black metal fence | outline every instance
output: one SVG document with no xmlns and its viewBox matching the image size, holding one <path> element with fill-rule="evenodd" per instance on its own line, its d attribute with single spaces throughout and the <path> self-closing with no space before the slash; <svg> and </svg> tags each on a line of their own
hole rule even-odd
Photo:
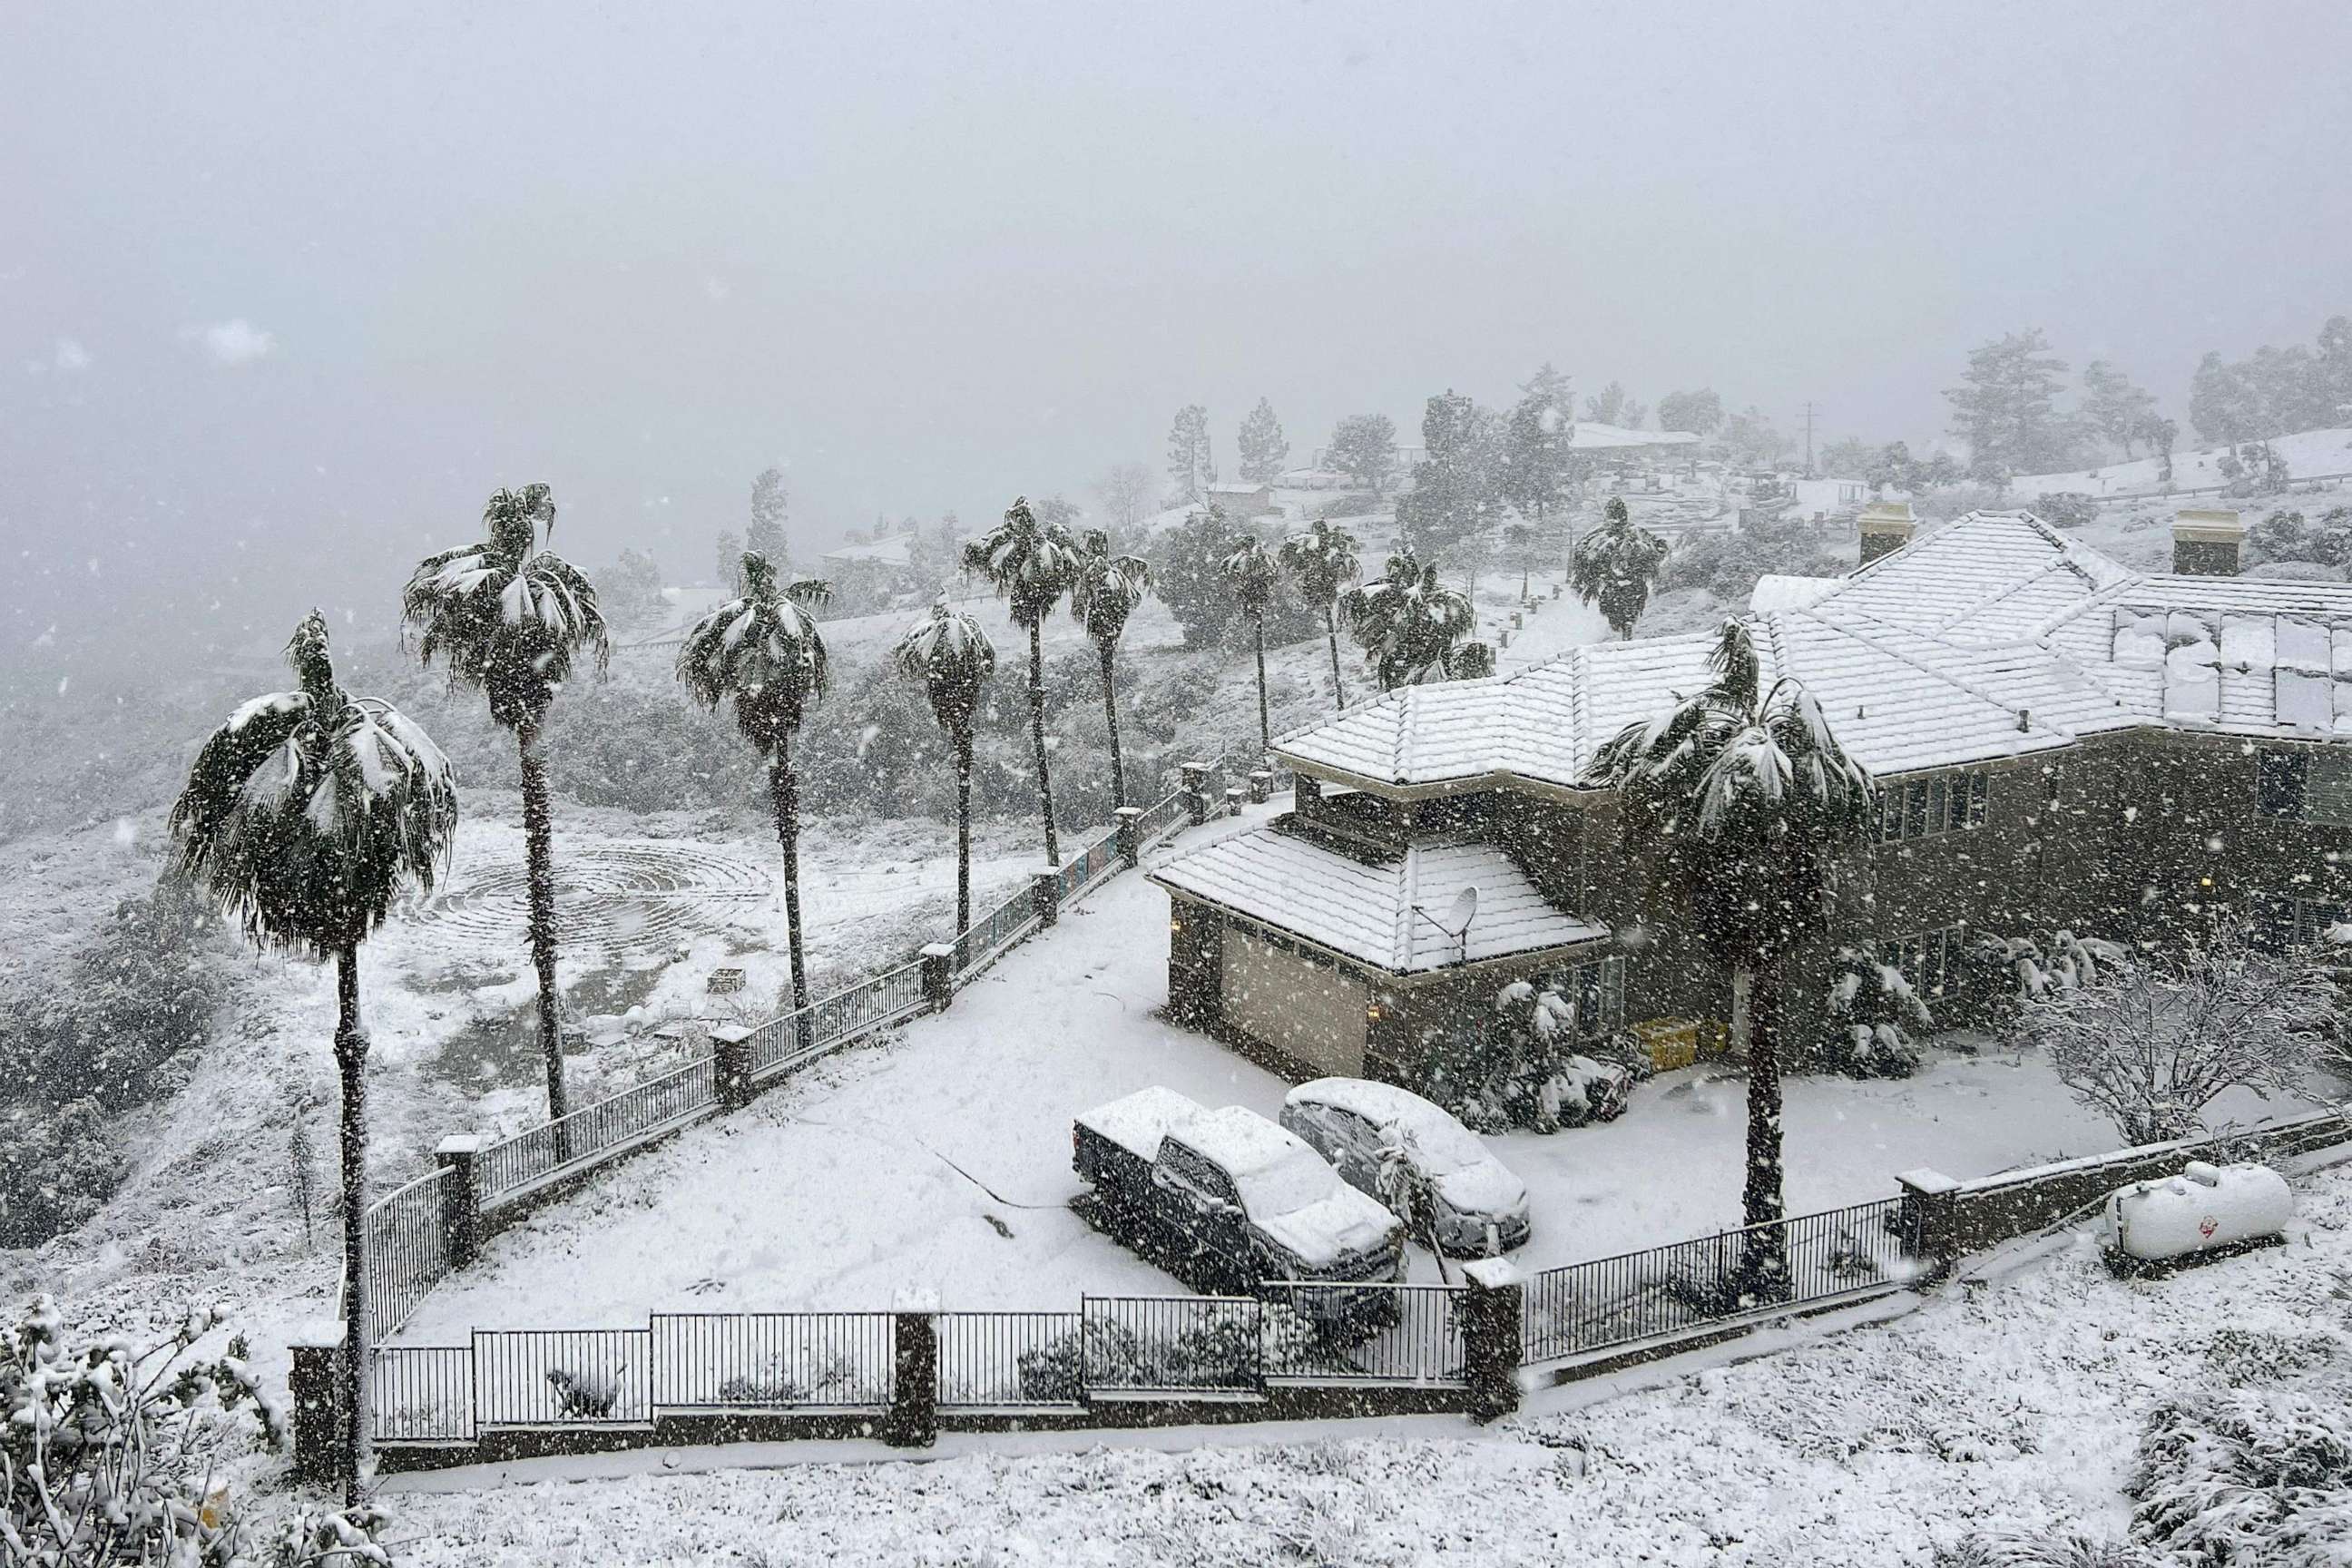
<svg viewBox="0 0 2352 1568">
<path fill-rule="evenodd" d="M 476 1435 L 474 1378 L 475 1356 L 470 1347 L 425 1347 L 385 1346 L 374 1351 L 368 1394 L 373 1433 L 377 1440 L 442 1443 L 471 1441 Z"/>
<path fill-rule="evenodd" d="M 1527 1279 L 1523 1297 L 1522 1356 L 1528 1363 L 1556 1360 L 1695 1330 L 1757 1311 L 1805 1305 L 1872 1289 L 1892 1289 L 1906 1283 L 1916 1269 L 1916 1213 L 1896 1196 L 1543 1271 Z"/>
<path fill-rule="evenodd" d="M 654 1403 L 678 1408 L 878 1409 L 889 1405 L 894 1373 L 894 1318 L 887 1312 L 807 1312 L 748 1314 L 656 1314 L 651 1321 Z"/>
<path fill-rule="evenodd" d="M 475 1331 L 471 1341 L 477 1426 L 612 1425 L 650 1422 L 654 1407 L 652 1333 L 649 1329 L 574 1330 Z"/>
<path fill-rule="evenodd" d="M 1277 1288 L 1267 1306 L 1268 1324 L 1265 1336 L 1268 1376 L 1323 1383 L 1461 1385 L 1466 1381 L 1466 1345 L 1458 1310 L 1463 1291 L 1445 1286 L 1405 1284 L 1368 1285 L 1290 1282 Z"/>
<path fill-rule="evenodd" d="M 1265 1385 L 1265 1303 L 1254 1298 L 1197 1297 L 1090 1297 L 1082 1298 L 1082 1321 L 1077 1349 L 1085 1392 L 1091 1394 L 1184 1395 L 1260 1392 Z"/>
<path fill-rule="evenodd" d="M 938 1317 L 937 1405 L 943 1409 L 1008 1409 L 1078 1405 L 1085 1396 L 1084 1369 L 1076 1348 L 1083 1321 L 1081 1313 L 1067 1311 L 944 1312 Z"/>
<path fill-rule="evenodd" d="M 478 1158 L 481 1201 L 488 1203 L 542 1179 L 587 1163 L 704 1111 L 717 1103 L 715 1060 L 707 1056 L 575 1110 L 557 1121 L 544 1123 L 486 1147 Z"/>
<path fill-rule="evenodd" d="M 374 1336 L 389 1335 L 403 1324 L 426 1292 L 450 1271 L 447 1239 L 444 1225 L 444 1184 L 449 1173 L 441 1167 L 394 1191 L 366 1210 L 363 1226 L 366 1246 L 364 1289 Z"/>
</svg>

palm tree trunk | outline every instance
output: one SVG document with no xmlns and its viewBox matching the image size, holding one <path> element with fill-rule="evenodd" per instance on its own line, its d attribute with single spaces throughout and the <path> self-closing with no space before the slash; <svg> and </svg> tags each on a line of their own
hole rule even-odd
<svg viewBox="0 0 2352 1568">
<path fill-rule="evenodd" d="M 1043 681 L 1042 637 L 1039 625 L 1033 623 L 1029 627 L 1031 666 L 1028 693 L 1039 800 L 1043 820 L 1046 859 L 1050 868 L 1060 868 L 1045 733 L 1045 701 Z"/>
<path fill-rule="evenodd" d="M 1332 604 L 1327 603 L 1325 607 L 1327 629 L 1327 638 L 1334 679 L 1335 700 L 1339 709 L 1344 711 L 1346 701 L 1341 674 L 1341 666 L 1337 646 L 1336 616 Z"/>
<path fill-rule="evenodd" d="M 360 1465 L 365 1427 L 364 1377 L 371 1340 L 365 1282 L 364 1069 L 368 1043 L 361 1026 L 358 984 L 358 951 L 355 943 L 337 954 L 338 1025 L 333 1047 L 341 1085 L 340 1155 L 344 1238 L 341 1302 L 346 1335 L 340 1368 L 344 1424 L 343 1483 L 346 1508 L 360 1503 Z"/>
<path fill-rule="evenodd" d="M 1108 726 L 1109 759 L 1113 780 L 1114 808 L 1127 805 L 1124 792 L 1123 769 L 1114 679 L 1114 645 L 1108 641 L 1098 643 L 1103 693 Z"/>
<path fill-rule="evenodd" d="M 551 816 L 549 787 L 538 747 L 539 726 L 526 722 L 517 729 L 525 825 L 529 897 L 529 931 L 538 984 L 538 1009 L 550 1121 L 555 1125 L 555 1154 L 559 1163 L 569 1158 L 569 1129 L 563 1122 L 568 1110 L 561 1028 L 551 847 Z"/>
<path fill-rule="evenodd" d="M 772 813 L 783 859 L 788 943 L 794 1013 L 799 1016 L 797 1034 L 803 1047 L 810 1042 L 812 1021 L 807 1013 L 810 998 L 803 936 L 798 869 L 798 816 L 797 783 L 789 754 L 790 736 L 782 735 L 770 761 L 769 778 Z"/>
<path fill-rule="evenodd" d="M 1270 726 L 1265 667 L 1265 650 L 1264 613 L 1261 609 L 1255 617 L 1255 642 L 1258 701 L 1261 722 L 1261 755 L 1270 753 Z"/>
<path fill-rule="evenodd" d="M 1759 1301 L 1786 1299 L 1789 1286 L 1786 1235 L 1779 1222 L 1784 1219 L 1782 1093 L 1778 1059 L 1777 995 L 1769 976 L 1744 964 L 1734 969 L 1735 1031 L 1743 1030 L 1748 1067 L 1747 1158 L 1743 1198 L 1744 1225 L 1770 1227 L 1751 1233 L 1743 1256 L 1742 1293 Z"/>
<path fill-rule="evenodd" d="M 956 930 L 960 938 L 971 923 L 970 863 L 971 779 L 972 764 L 973 739 L 969 726 L 958 728 L 954 737 L 956 758 L 958 853 L 957 912 Z"/>
</svg>

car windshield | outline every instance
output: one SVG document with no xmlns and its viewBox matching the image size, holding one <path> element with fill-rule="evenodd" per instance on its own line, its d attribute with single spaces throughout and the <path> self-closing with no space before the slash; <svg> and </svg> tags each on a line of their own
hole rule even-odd
<svg viewBox="0 0 2352 1568">
<path fill-rule="evenodd" d="M 1329 1166 L 1309 1148 L 1302 1145 L 1288 1146 L 1262 1166 L 1233 1173 L 1244 1204 L 1254 1215 L 1267 1215 L 1287 1214 L 1318 1202 L 1328 1194 L 1337 1180 Z"/>
</svg>

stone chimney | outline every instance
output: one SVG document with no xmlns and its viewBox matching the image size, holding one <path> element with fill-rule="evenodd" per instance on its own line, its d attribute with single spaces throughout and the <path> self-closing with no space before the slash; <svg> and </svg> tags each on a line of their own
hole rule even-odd
<svg viewBox="0 0 2352 1568">
<path fill-rule="evenodd" d="M 2173 574 L 2179 575 L 2236 575 L 2241 568 L 2241 557 L 2245 531 L 2238 511 L 2231 510 L 2205 510 L 2183 509 L 2177 510 L 2173 530 L 2174 551 Z"/>
<path fill-rule="evenodd" d="M 1878 501 L 1867 502 L 1859 515 L 1860 546 L 1860 564 L 1864 566 L 1910 543 L 1916 528 L 1909 501 Z"/>
</svg>

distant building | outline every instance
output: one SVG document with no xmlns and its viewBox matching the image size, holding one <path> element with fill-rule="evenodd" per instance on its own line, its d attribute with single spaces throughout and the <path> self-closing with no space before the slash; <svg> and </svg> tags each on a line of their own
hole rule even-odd
<svg viewBox="0 0 2352 1568">
<path fill-rule="evenodd" d="M 910 531 L 902 535 L 866 542 L 848 544 L 822 555 L 819 560 L 826 567 L 877 566 L 887 568 L 906 568 L 911 564 L 911 552 L 917 535 Z"/>
<path fill-rule="evenodd" d="M 1277 511 L 1269 485 L 1241 482 L 1212 483 L 1205 488 L 1205 500 L 1231 519 L 1254 519 Z"/>
<path fill-rule="evenodd" d="M 1868 496 L 1868 483 L 1859 479 L 1833 478 L 1796 478 L 1789 482 L 1795 510 L 1801 518 L 1819 520 L 1863 504 Z"/>
</svg>

